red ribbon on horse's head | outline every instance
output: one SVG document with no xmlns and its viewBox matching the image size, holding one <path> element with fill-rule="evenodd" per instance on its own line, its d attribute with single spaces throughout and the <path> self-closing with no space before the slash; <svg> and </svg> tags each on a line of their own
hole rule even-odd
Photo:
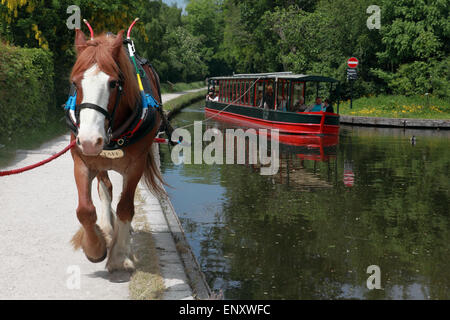
<svg viewBox="0 0 450 320">
<path fill-rule="evenodd" d="M 88 21 L 85 19 L 83 19 L 83 21 L 86 25 L 88 28 L 90 32 L 90 39 L 93 40 L 94 38 L 94 33 L 92 28 Z"/>
</svg>

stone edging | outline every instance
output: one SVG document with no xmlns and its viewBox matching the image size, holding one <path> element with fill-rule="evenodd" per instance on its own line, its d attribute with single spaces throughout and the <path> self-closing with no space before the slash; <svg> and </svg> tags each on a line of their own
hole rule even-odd
<svg viewBox="0 0 450 320">
<path fill-rule="evenodd" d="M 450 129 L 450 120 L 443 120 L 423 119 L 401 118 L 390 118 L 372 117 L 350 116 L 340 115 L 340 124 L 346 124 L 362 126 L 368 126 L 391 127 L 407 128 L 428 129 Z"/>
<path fill-rule="evenodd" d="M 182 226 L 168 196 L 156 199 L 141 181 L 138 186 L 141 194 L 144 194 L 144 202 L 149 204 L 153 201 L 158 201 L 161 212 L 154 216 L 150 210 L 147 220 L 151 229 L 159 255 L 162 274 L 167 289 L 163 297 L 164 300 L 181 299 L 209 299 L 211 296 L 211 290 L 208 285 L 198 262 L 187 240 Z M 156 164 L 160 169 L 159 145 L 153 143 L 153 153 Z"/>
</svg>

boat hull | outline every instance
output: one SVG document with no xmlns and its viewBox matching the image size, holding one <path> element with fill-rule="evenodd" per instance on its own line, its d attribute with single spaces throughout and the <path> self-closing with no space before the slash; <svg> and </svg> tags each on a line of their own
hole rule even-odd
<svg viewBox="0 0 450 320">
<path fill-rule="evenodd" d="M 292 134 L 324 134 L 337 135 L 339 132 L 339 115 L 334 113 L 322 112 L 303 112 L 299 113 L 293 112 L 285 112 L 274 110 L 266 110 L 261 108 L 236 105 L 229 105 L 225 103 L 210 101 L 206 101 L 205 111 L 208 117 L 214 117 L 228 119 L 232 119 L 244 125 L 266 129 L 279 129 L 280 132 Z"/>
</svg>

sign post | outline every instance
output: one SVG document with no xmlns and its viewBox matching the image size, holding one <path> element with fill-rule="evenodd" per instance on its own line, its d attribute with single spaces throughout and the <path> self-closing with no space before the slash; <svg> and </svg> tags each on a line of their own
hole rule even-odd
<svg viewBox="0 0 450 320">
<path fill-rule="evenodd" d="M 352 109 L 353 86 L 353 81 L 357 79 L 357 69 L 356 69 L 359 63 L 358 59 L 354 57 L 352 57 L 347 60 L 348 69 L 347 70 L 347 80 L 350 81 L 351 93 L 350 105 L 350 109 Z"/>
</svg>

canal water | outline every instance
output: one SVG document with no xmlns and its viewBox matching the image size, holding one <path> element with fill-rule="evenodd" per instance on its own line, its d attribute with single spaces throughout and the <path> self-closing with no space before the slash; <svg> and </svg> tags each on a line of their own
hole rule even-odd
<svg viewBox="0 0 450 320">
<path fill-rule="evenodd" d="M 280 168 L 277 174 L 270 176 L 261 175 L 257 166 L 248 164 L 222 165 L 191 164 L 174 164 L 171 159 L 171 149 L 166 145 L 161 146 L 162 172 L 167 183 L 169 195 L 186 233 L 187 238 L 211 288 L 216 291 L 222 291 L 226 299 L 450 299 L 450 196 L 450 133 L 445 131 L 407 131 L 392 129 L 347 127 L 342 126 L 339 139 L 307 139 L 280 145 Z M 201 102 L 183 110 L 173 121 L 176 128 L 205 118 Z M 367 267 L 378 266 L 381 289 L 368 290 L 367 281 L 373 274 Z M 228 128 L 231 124 L 211 120 L 204 123 L 204 128 Z M 376 284 L 372 277 L 368 283 Z"/>
</svg>

